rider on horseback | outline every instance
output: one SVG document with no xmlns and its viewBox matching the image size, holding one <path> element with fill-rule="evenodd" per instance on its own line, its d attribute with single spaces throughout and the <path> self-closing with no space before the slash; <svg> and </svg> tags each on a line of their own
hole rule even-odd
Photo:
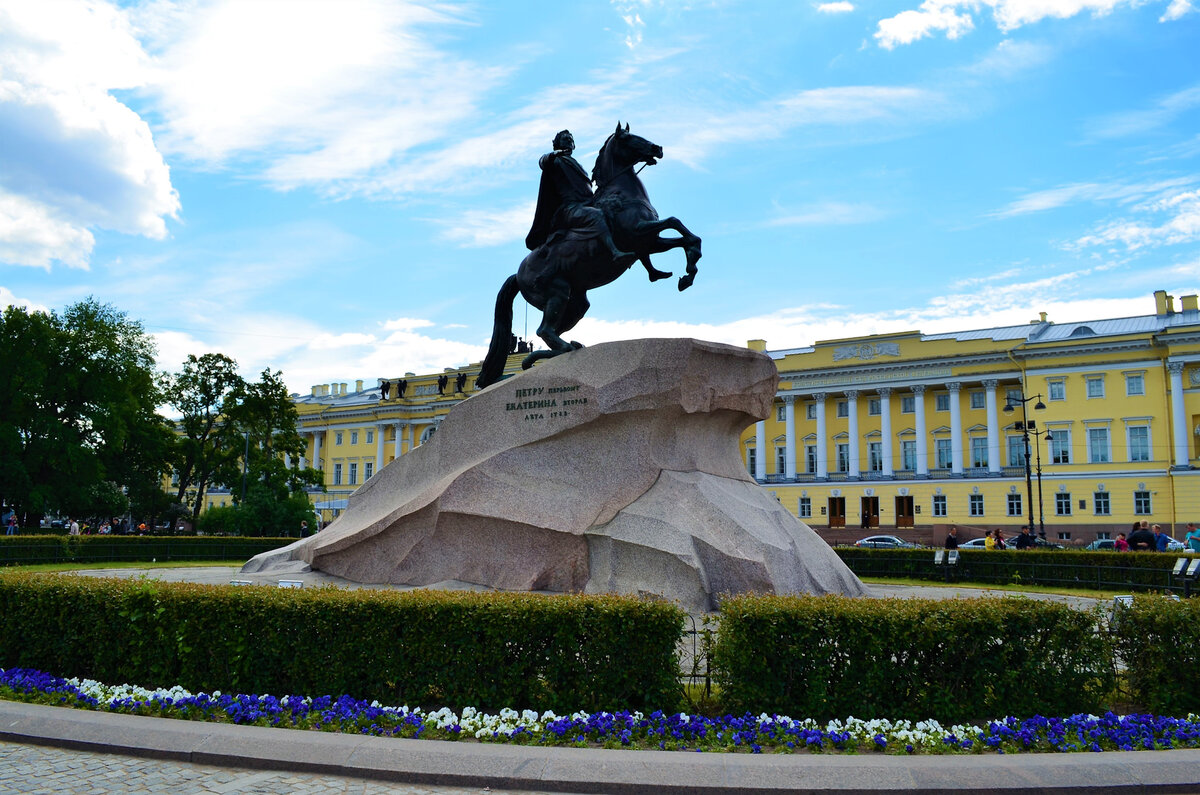
<svg viewBox="0 0 1200 795">
<path fill-rule="evenodd" d="M 554 151 L 543 155 L 538 162 L 542 173 L 534 221 L 525 241 L 528 249 L 535 250 L 557 235 L 569 232 L 584 240 L 597 239 L 617 265 L 627 267 L 637 260 L 638 254 L 617 249 L 603 211 L 589 204 L 592 198 L 591 180 L 584 169 L 572 156 L 575 146 L 573 137 L 567 129 L 557 134 L 553 142 Z"/>
</svg>

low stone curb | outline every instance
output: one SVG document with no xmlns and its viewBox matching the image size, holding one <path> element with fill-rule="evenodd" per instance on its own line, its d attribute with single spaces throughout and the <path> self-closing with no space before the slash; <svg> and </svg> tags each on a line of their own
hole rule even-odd
<svg viewBox="0 0 1200 795">
<path fill-rule="evenodd" d="M 946 756 L 768 754 L 764 755 L 582 749 L 395 739 L 144 717 L 0 701 L 0 740 L 219 766 L 338 775 L 414 784 L 587 793 L 635 793 L 650 792 L 731 793 L 800 792 L 845 795 L 886 792 L 916 793 L 989 792 L 1017 795 L 1039 793 L 1194 793 L 1200 791 L 1200 749 L 1155 752 Z"/>
</svg>

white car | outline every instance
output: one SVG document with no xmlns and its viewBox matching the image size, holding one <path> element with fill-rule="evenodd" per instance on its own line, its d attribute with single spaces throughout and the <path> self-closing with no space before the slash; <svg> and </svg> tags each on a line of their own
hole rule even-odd
<svg viewBox="0 0 1200 795">
<path fill-rule="evenodd" d="M 912 543 L 891 535 L 877 535 L 864 538 L 854 542 L 854 546 L 858 547 L 877 548 L 920 548 L 919 544 Z"/>
</svg>

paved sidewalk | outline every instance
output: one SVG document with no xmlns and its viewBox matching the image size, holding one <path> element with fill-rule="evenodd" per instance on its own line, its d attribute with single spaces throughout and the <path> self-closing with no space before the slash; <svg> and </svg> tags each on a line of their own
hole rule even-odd
<svg viewBox="0 0 1200 795">
<path fill-rule="evenodd" d="M 553 748 L 383 738 L 120 715 L 0 701 L 0 742 L 51 746 L 96 754 L 119 754 L 98 767 L 56 757 L 58 779 L 45 790 L 38 784 L 22 788 L 6 764 L 0 782 L 12 792 L 373 792 L 421 792 L 423 787 L 587 793 L 766 793 L 799 791 L 809 793 L 931 793 L 986 792 L 1022 795 L 1037 793 L 1200 793 L 1200 750 L 1118 753 L 943 756 L 853 755 L 763 755 Z M 113 768 L 131 773 L 123 789 L 113 789 Z M 260 778 L 250 771 L 276 771 Z M 127 756 L 154 762 L 130 762 Z"/>
</svg>

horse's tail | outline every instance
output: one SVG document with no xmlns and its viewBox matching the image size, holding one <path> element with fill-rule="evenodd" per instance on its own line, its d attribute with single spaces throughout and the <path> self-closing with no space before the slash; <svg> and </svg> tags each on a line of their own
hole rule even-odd
<svg viewBox="0 0 1200 795">
<path fill-rule="evenodd" d="M 481 389 L 500 380 L 512 342 L 513 303 L 519 291 L 517 276 L 514 274 L 506 279 L 497 296 L 493 332 L 488 351 L 475 385 Z"/>
</svg>

